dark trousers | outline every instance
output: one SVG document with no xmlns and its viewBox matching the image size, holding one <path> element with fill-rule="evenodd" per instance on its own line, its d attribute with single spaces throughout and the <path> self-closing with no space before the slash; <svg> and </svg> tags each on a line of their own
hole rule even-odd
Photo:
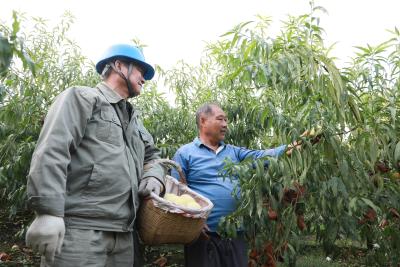
<svg viewBox="0 0 400 267">
<path fill-rule="evenodd" d="M 238 238 L 232 239 L 222 239 L 217 233 L 208 233 L 210 240 L 199 239 L 190 245 L 186 245 L 184 249 L 185 263 L 185 267 L 246 267 L 248 263 L 247 256 L 247 246 L 245 241 L 242 236 L 238 236 Z"/>
</svg>

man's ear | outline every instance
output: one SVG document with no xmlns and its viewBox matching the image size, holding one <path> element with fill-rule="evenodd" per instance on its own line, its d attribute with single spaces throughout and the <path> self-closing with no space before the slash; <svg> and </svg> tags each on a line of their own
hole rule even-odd
<svg viewBox="0 0 400 267">
<path fill-rule="evenodd" d="M 122 71 L 122 65 L 123 63 L 119 60 L 118 59 L 114 61 L 114 65 L 117 70 Z"/>
<path fill-rule="evenodd" d="M 200 126 L 199 124 L 200 128 L 205 122 L 207 118 L 205 116 L 201 116 L 200 119 Z"/>
</svg>

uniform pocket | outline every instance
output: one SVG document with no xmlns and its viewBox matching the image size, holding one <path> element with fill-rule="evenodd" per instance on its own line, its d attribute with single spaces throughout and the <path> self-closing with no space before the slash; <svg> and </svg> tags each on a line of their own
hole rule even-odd
<svg viewBox="0 0 400 267">
<path fill-rule="evenodd" d="M 98 194 L 101 189 L 107 186 L 103 178 L 102 172 L 97 168 L 99 167 L 95 165 L 92 172 L 90 177 L 89 178 L 86 186 L 84 190 L 83 189 L 83 193 L 82 198 L 87 198 Z"/>
<path fill-rule="evenodd" d="M 82 190 L 86 187 L 89 180 L 92 175 L 94 165 L 88 165 L 86 166 L 81 166 L 74 169 L 75 170 L 68 171 L 67 178 L 66 187 L 66 191 L 67 195 L 73 195 Z"/>
<path fill-rule="evenodd" d="M 139 135 L 141 139 L 145 144 L 148 143 L 152 141 L 152 137 L 147 133 L 143 130 L 139 129 Z"/>
<path fill-rule="evenodd" d="M 117 169 L 113 170 L 110 170 L 109 166 L 100 165 L 96 164 L 93 169 L 92 173 L 88 181 L 86 186 L 82 192 L 82 198 L 85 199 L 90 200 L 91 203 L 108 203 L 108 205 L 118 204 L 118 199 L 123 198 L 127 199 L 130 193 L 131 189 L 131 183 L 130 179 L 129 174 L 123 172 Z M 102 209 L 106 209 L 108 208 L 103 206 Z"/>
<path fill-rule="evenodd" d="M 111 144 L 119 146 L 123 143 L 123 132 L 121 124 L 119 119 L 112 108 L 105 108 L 101 110 L 100 115 L 97 126 L 96 133 L 96 137 L 101 141 Z"/>
</svg>

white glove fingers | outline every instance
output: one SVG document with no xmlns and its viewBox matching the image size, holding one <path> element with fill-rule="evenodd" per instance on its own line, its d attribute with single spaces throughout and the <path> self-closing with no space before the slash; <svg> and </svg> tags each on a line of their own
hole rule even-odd
<svg viewBox="0 0 400 267">
<path fill-rule="evenodd" d="M 47 243 L 41 243 L 40 245 L 39 243 L 37 247 L 39 248 L 37 250 L 39 254 L 44 255 L 46 251 L 47 247 Z"/>
<path fill-rule="evenodd" d="M 61 244 L 62 244 L 65 232 L 65 226 L 63 218 L 55 216 L 43 214 L 37 216 L 28 229 L 26 236 L 26 242 L 28 246 L 32 247 L 33 250 L 36 251 L 45 256 L 46 261 L 52 261 L 54 257 L 56 250 L 61 250 Z"/>
<path fill-rule="evenodd" d="M 140 195 L 145 196 L 149 195 L 149 192 L 147 188 L 148 182 L 148 180 L 144 180 L 146 181 L 142 181 L 139 185 L 139 193 Z"/>
<path fill-rule="evenodd" d="M 63 232 L 60 232 L 58 240 L 58 242 L 56 250 L 56 254 L 60 254 L 61 252 L 62 247 L 65 233 L 65 231 L 61 231 Z"/>
<path fill-rule="evenodd" d="M 37 242 L 37 235 L 35 233 L 35 227 L 32 222 L 32 224 L 28 229 L 26 233 L 26 245 L 33 248 L 33 250 L 35 246 L 36 248 L 34 249 L 37 249 L 37 245 L 38 247 L 36 240 Z"/>
<path fill-rule="evenodd" d="M 38 252 L 39 250 L 39 244 L 33 243 L 31 243 L 30 246 L 34 252 Z"/>
<path fill-rule="evenodd" d="M 148 185 L 149 182 L 147 181 L 150 179 L 145 179 L 147 180 L 142 181 L 139 186 L 140 191 L 141 190 L 145 190 Z"/>
<path fill-rule="evenodd" d="M 160 194 L 161 188 L 159 187 L 154 187 L 153 190 L 154 193 L 159 196 Z"/>
<path fill-rule="evenodd" d="M 153 192 L 158 195 L 160 195 L 160 193 L 163 187 L 162 183 L 157 179 L 153 177 L 151 177 L 143 179 L 139 185 L 139 195 L 144 196 L 146 196 Z"/>
<path fill-rule="evenodd" d="M 49 247 L 48 245 L 44 254 L 45 258 L 46 258 L 46 262 L 51 263 L 54 261 L 54 257 L 56 252 L 56 247 L 49 245 Z"/>
</svg>

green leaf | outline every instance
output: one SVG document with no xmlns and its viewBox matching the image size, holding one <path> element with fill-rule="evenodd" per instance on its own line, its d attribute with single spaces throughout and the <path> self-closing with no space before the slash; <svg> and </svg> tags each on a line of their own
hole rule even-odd
<svg viewBox="0 0 400 267">
<path fill-rule="evenodd" d="M 329 182 L 330 186 L 330 187 L 332 191 L 334 197 L 337 197 L 338 193 L 338 181 L 337 177 L 332 178 Z"/>
<path fill-rule="evenodd" d="M 399 162 L 400 160 L 400 140 L 396 145 L 394 155 L 395 162 Z"/>
<path fill-rule="evenodd" d="M 375 205 L 372 201 L 366 198 L 361 198 L 362 201 L 370 207 L 376 211 L 379 211 L 380 209 L 379 207 Z"/>
<path fill-rule="evenodd" d="M 349 210 L 351 216 L 354 210 L 355 212 L 357 209 L 357 202 L 358 198 L 357 197 L 353 197 L 353 199 L 352 197 L 349 203 Z"/>
<path fill-rule="evenodd" d="M 370 150 L 369 152 L 371 163 L 373 163 L 373 164 L 377 161 L 378 157 L 378 151 L 379 151 L 376 143 L 374 139 L 371 139 L 370 142 L 370 147 L 369 145 Z"/>
<path fill-rule="evenodd" d="M 10 66 L 13 54 L 12 48 L 9 42 L 5 37 L 1 36 L 0 37 L 0 73 L 2 73 L 6 72 L 9 67 Z"/>
<path fill-rule="evenodd" d="M 15 38 L 20 29 L 20 24 L 17 16 L 17 12 L 15 11 L 13 11 L 13 15 L 12 32 L 12 37 Z"/>
<path fill-rule="evenodd" d="M 244 55 L 244 60 L 247 60 L 249 56 L 249 55 L 255 47 L 256 47 L 257 43 L 256 41 L 252 41 L 247 47 L 245 50 Z"/>
<path fill-rule="evenodd" d="M 262 197 L 261 193 L 259 189 L 256 189 L 255 194 L 256 192 L 256 205 L 258 218 L 261 218 L 262 210 L 263 209 L 262 202 Z"/>
</svg>

